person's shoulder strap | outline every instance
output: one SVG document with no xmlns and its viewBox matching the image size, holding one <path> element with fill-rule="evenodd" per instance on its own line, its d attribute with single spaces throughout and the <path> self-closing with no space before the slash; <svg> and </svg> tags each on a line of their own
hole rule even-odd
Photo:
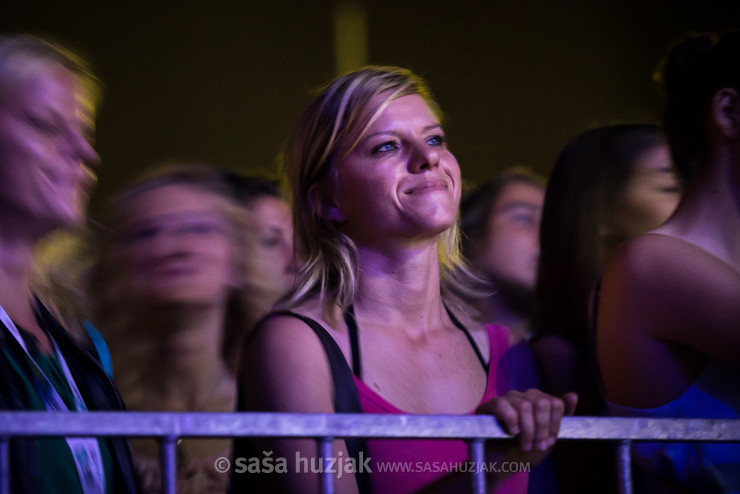
<svg viewBox="0 0 740 494">
<path fill-rule="evenodd" d="M 358 334 L 358 328 L 353 306 L 352 305 L 344 312 L 344 317 L 348 330 L 348 335 L 350 343 L 352 362 L 352 366 L 351 370 L 358 379 L 362 379 L 361 361 Z"/>
<path fill-rule="evenodd" d="M 344 356 L 339 347 L 323 326 L 313 319 L 291 311 L 274 312 L 272 315 L 281 315 L 293 317 L 300 320 L 310 327 L 319 338 L 326 354 L 330 365 L 335 391 L 334 403 L 336 413 L 361 413 L 357 391 L 352 375 L 351 371 Z"/>
<path fill-rule="evenodd" d="M 283 315 L 297 318 L 310 327 L 319 338 L 329 361 L 334 388 L 334 405 L 336 413 L 362 413 L 358 391 L 354 381 L 353 374 L 341 350 L 335 341 L 323 326 L 313 319 L 291 311 L 274 312 L 270 315 Z M 346 438 L 345 442 L 349 455 L 354 458 L 358 466 L 362 464 L 363 458 L 367 458 L 367 446 L 364 438 Z M 362 469 L 355 474 L 360 494 L 370 493 L 370 479 L 368 473 Z"/>
<path fill-rule="evenodd" d="M 105 373 L 109 378 L 113 379 L 113 367 L 111 354 L 103 337 L 88 320 L 83 321 L 83 325 L 92 342 L 98 357 L 98 359 Z"/>
<path fill-rule="evenodd" d="M 473 349 L 478 359 L 487 375 L 489 371 L 489 364 L 485 360 L 482 353 L 479 348 L 472 336 L 468 330 L 457 318 L 447 305 L 448 304 L 444 304 L 444 307 L 447 313 L 454 325 L 464 333 Z"/>
</svg>

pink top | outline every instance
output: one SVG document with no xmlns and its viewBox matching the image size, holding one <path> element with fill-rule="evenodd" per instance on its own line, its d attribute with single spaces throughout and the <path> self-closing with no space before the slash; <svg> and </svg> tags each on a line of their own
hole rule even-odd
<svg viewBox="0 0 740 494">
<path fill-rule="evenodd" d="M 368 440 L 367 447 L 372 473 L 371 477 L 372 491 L 380 493 L 413 493 L 450 473 L 452 465 L 459 465 L 459 470 L 465 471 L 465 463 L 468 459 L 468 451 L 466 443 L 460 440 Z M 490 350 L 489 372 L 486 387 L 481 404 L 508 391 L 508 369 L 499 369 L 499 362 L 508 348 L 508 331 L 504 326 L 486 325 L 489 338 Z M 362 413 L 383 414 L 407 414 L 388 402 L 355 376 Z M 526 471 L 508 476 L 494 492 L 498 494 L 523 494 L 527 492 L 528 476 Z"/>
</svg>

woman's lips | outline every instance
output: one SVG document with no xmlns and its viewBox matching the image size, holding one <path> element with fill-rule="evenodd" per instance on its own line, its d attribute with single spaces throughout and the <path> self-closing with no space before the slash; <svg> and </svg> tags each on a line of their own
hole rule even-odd
<svg viewBox="0 0 740 494">
<path fill-rule="evenodd" d="M 404 191 L 405 194 L 411 194 L 439 190 L 447 190 L 447 182 L 442 179 L 433 179 L 431 180 L 426 180 L 422 182 L 416 184 L 409 188 Z"/>
<path fill-rule="evenodd" d="M 195 267 L 189 262 L 176 261 L 174 262 L 158 263 L 147 268 L 146 271 L 149 276 L 155 276 L 174 277 L 193 274 L 196 270 Z"/>
</svg>

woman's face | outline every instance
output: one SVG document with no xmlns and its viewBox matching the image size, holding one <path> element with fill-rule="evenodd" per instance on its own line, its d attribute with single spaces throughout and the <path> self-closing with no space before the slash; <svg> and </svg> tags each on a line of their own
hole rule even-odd
<svg viewBox="0 0 740 494">
<path fill-rule="evenodd" d="M 530 183 L 514 182 L 504 186 L 492 207 L 483 244 L 474 261 L 478 268 L 489 278 L 530 292 L 534 292 L 539 254 L 539 230 L 545 193 L 543 188 Z"/>
<path fill-rule="evenodd" d="M 421 96 L 409 95 L 390 101 L 361 138 L 351 153 L 337 165 L 337 181 L 331 218 L 339 222 L 339 227 L 358 244 L 369 246 L 385 246 L 392 238 L 405 242 L 438 235 L 455 223 L 460 197 L 460 171 L 456 159 L 447 148 L 444 132 L 437 118 Z M 386 99 L 387 95 L 380 95 L 371 101 L 370 108 L 375 108 Z"/>
<path fill-rule="evenodd" d="M 246 283 L 247 287 L 272 293 L 280 296 L 294 286 L 297 264 L 294 258 L 293 239 L 293 230 L 290 210 L 287 204 L 275 197 L 263 196 L 251 202 L 246 211 L 247 221 L 249 226 Z"/>
<path fill-rule="evenodd" d="M 97 164 L 99 157 L 85 137 L 90 136 L 89 119 L 82 104 L 82 95 L 75 76 L 60 64 L 43 64 L 36 62 L 38 67 L 30 71 L 25 80 L 5 89 L 0 97 L 0 210 L 30 229 L 34 227 L 43 231 L 82 222 L 87 191 L 94 182 L 94 176 L 86 166 Z"/>
<path fill-rule="evenodd" d="M 225 303 L 238 277 L 233 227 L 226 218 L 218 198 L 212 194 L 186 185 L 166 185 L 139 194 L 129 206 L 121 223 L 112 227 L 120 228 L 116 255 L 121 261 L 127 286 L 122 288 L 142 303 L 152 305 L 171 304 L 199 304 L 208 305 Z"/>
<path fill-rule="evenodd" d="M 632 174 L 628 180 L 622 196 L 619 201 L 612 219 L 611 231 L 623 238 L 629 238 L 656 228 L 666 221 L 677 207 L 681 194 L 680 185 L 672 169 L 672 164 L 668 147 L 664 145 L 660 145 L 647 150 L 639 156 L 634 165 Z"/>
</svg>

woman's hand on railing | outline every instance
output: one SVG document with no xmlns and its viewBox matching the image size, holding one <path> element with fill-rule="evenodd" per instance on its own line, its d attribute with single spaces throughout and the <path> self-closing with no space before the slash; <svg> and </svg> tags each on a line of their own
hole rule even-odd
<svg viewBox="0 0 740 494">
<path fill-rule="evenodd" d="M 503 453 L 507 460 L 529 461 L 535 464 L 542 460 L 554 445 L 559 433 L 562 416 L 574 414 L 578 398 L 575 393 L 567 393 L 561 398 L 554 397 L 535 389 L 530 389 L 524 392 L 510 391 L 502 396 L 494 398 L 477 408 L 476 413 L 493 415 L 498 419 L 505 432 L 517 436 L 516 446 L 507 445 L 502 452 L 501 443 L 494 442 L 489 445 Z"/>
</svg>

